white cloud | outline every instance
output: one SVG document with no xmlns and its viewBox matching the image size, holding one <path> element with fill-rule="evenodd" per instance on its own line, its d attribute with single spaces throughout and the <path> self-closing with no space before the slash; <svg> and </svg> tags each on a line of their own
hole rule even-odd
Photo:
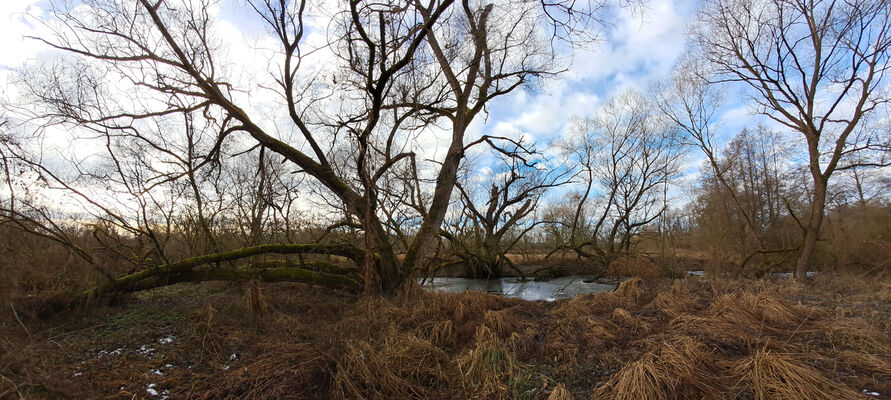
<svg viewBox="0 0 891 400">
<path fill-rule="evenodd" d="M 629 87 L 645 89 L 652 80 L 665 78 L 671 71 L 676 59 L 684 51 L 686 22 L 690 18 L 692 7 L 686 0 L 658 0 L 647 4 L 643 12 L 627 9 L 619 9 L 616 14 L 618 21 L 606 31 L 604 42 L 594 48 L 576 54 L 571 69 L 558 80 L 548 81 L 539 93 L 519 90 L 494 106 L 496 117 L 490 120 L 485 130 L 494 133 L 504 131 L 505 124 L 546 141 L 564 135 L 570 119 L 595 112 L 604 99 L 616 94 Z"/>
<path fill-rule="evenodd" d="M 0 97 L 13 100 L 17 95 L 14 88 L 9 84 L 12 76 L 12 70 L 19 67 L 28 60 L 34 58 L 41 52 L 46 50 L 47 46 L 35 40 L 26 38 L 25 36 L 36 35 L 40 30 L 39 18 L 44 14 L 44 10 L 39 6 L 40 0 L 10 0 L 0 2 L 0 37 L 3 41 L 3 51 L 0 51 Z"/>
<path fill-rule="evenodd" d="M 28 59 L 33 57 L 46 47 L 37 41 L 25 38 L 26 35 L 33 35 L 39 28 L 35 23 L 43 13 L 43 9 L 37 4 L 40 0 L 14 0 L 0 2 L 0 35 L 4 42 L 3 50 L 0 54 L 0 69 L 13 68 L 20 65 Z"/>
<path fill-rule="evenodd" d="M 629 9 L 622 9 L 617 12 L 619 20 L 607 33 L 605 41 L 595 51 L 578 54 L 569 79 L 577 80 L 600 81 L 618 74 L 624 74 L 640 77 L 644 80 L 667 75 L 685 46 L 685 21 L 689 19 L 689 4 L 684 0 L 658 0 L 646 4 L 646 9 L 641 12 Z M 604 92 L 618 92 L 625 88 L 605 88 Z"/>
</svg>

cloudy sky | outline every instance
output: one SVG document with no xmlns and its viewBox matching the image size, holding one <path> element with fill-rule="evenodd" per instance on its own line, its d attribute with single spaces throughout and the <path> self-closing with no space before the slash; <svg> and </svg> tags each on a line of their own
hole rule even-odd
<svg viewBox="0 0 891 400">
<path fill-rule="evenodd" d="M 586 52 L 576 54 L 571 70 L 560 79 L 546 82 L 544 87 L 534 91 L 518 91 L 496 103 L 482 130 L 518 129 L 531 134 L 538 139 L 558 135 L 572 116 L 593 112 L 604 99 L 629 87 L 645 89 L 650 81 L 667 76 L 675 60 L 683 50 L 686 25 L 695 11 L 695 0 L 655 0 L 647 3 L 642 11 L 622 10 L 612 27 L 608 28 L 603 42 Z M 24 36 L 40 34 L 34 19 L 47 18 L 47 0 L 5 0 L 0 3 L 0 35 L 3 39 L 3 50 L 0 54 L 0 72 L 4 89 L 8 91 L 9 71 L 46 52 L 46 47 Z M 259 29 L 249 23 L 248 11 L 231 0 L 224 0 L 221 4 L 220 17 L 227 28 L 231 26 L 249 42 L 256 43 Z"/>
<path fill-rule="evenodd" d="M 620 10 L 612 25 L 604 33 L 602 42 L 586 51 L 575 54 L 571 69 L 559 78 L 547 81 L 534 90 L 519 90 L 492 103 L 486 118 L 478 118 L 471 130 L 476 134 L 507 134 L 521 132 L 541 145 L 561 136 L 572 118 L 595 112 L 604 101 L 628 88 L 646 89 L 652 81 L 666 78 L 670 73 L 675 61 L 684 50 L 687 25 L 693 18 L 696 7 L 695 0 L 652 0 L 639 10 Z M 50 54 L 47 48 L 36 41 L 24 37 L 30 35 L 40 36 L 42 29 L 38 21 L 49 18 L 47 0 L 2 0 L 0 4 L 0 35 L 3 39 L 0 55 L 0 96 L 15 99 L 15 90 L 9 83 L 12 71 L 27 62 L 37 60 Z M 248 76 L 270 65 L 262 57 L 251 56 L 251 52 L 266 48 L 262 28 L 254 22 L 248 9 L 234 0 L 223 0 L 219 5 L 218 29 L 223 39 L 229 43 L 228 56 L 244 64 L 242 69 Z M 722 126 L 726 132 L 737 132 L 743 125 L 754 123 L 745 105 L 738 103 L 727 105 Z M 697 169 L 698 157 L 693 157 L 688 169 L 692 176 Z M 427 145 L 438 147 L 434 140 Z"/>
</svg>

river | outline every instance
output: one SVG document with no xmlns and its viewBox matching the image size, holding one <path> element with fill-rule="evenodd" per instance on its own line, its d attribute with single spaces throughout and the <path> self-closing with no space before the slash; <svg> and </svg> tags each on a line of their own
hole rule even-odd
<svg viewBox="0 0 891 400">
<path fill-rule="evenodd" d="M 594 281 L 594 277 L 587 275 L 571 275 L 552 279 L 545 281 L 521 280 L 515 277 L 494 278 L 489 280 L 464 278 L 444 277 L 428 278 L 423 285 L 428 290 L 452 292 L 461 292 L 469 290 L 502 294 L 506 296 L 520 298 L 532 301 L 540 300 L 551 301 L 562 299 L 572 298 L 581 294 L 611 291 L 616 287 L 613 285 Z"/>
</svg>

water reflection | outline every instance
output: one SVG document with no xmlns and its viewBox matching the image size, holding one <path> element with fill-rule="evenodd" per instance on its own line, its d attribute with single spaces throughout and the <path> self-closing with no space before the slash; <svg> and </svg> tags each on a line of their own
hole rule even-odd
<svg viewBox="0 0 891 400">
<path fill-rule="evenodd" d="M 552 301 L 558 299 L 571 298 L 581 294 L 612 291 L 616 286 L 592 281 L 594 276 L 582 275 L 573 275 L 553 279 L 546 281 L 522 281 L 518 278 L 512 277 L 499 278 L 487 280 L 479 279 L 440 277 L 429 279 L 424 283 L 424 287 L 433 290 L 451 292 L 461 292 L 469 290 L 491 293 L 500 293 L 510 297 L 516 297 L 531 301 L 540 300 Z"/>
</svg>

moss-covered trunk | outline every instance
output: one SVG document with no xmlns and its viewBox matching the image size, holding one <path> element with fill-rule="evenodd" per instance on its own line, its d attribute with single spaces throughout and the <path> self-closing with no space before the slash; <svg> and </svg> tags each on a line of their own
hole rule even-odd
<svg viewBox="0 0 891 400">
<path fill-rule="evenodd" d="M 220 253 L 204 255 L 150 268 L 116 278 L 85 291 L 80 297 L 91 298 L 117 292 L 127 292 L 145 289 L 146 282 L 162 282 L 166 280 L 183 281 L 193 277 L 204 277 L 215 276 L 222 280 L 243 280 L 240 278 L 252 274 L 260 278 L 276 276 L 278 280 L 286 280 L 287 275 L 296 281 L 305 281 L 313 283 L 342 282 L 332 277 L 328 279 L 321 275 L 306 274 L 302 271 L 330 275 L 339 275 L 328 272 L 309 271 L 302 268 L 284 267 L 257 269 L 250 273 L 237 269 L 214 268 L 212 273 L 195 270 L 198 266 L 225 261 L 232 261 L 262 254 L 322 254 L 343 256 L 359 264 L 364 258 L 365 252 L 354 247 L 339 245 L 309 244 L 270 244 L 244 248 Z M 294 272 L 289 275 L 288 271 Z"/>
</svg>

